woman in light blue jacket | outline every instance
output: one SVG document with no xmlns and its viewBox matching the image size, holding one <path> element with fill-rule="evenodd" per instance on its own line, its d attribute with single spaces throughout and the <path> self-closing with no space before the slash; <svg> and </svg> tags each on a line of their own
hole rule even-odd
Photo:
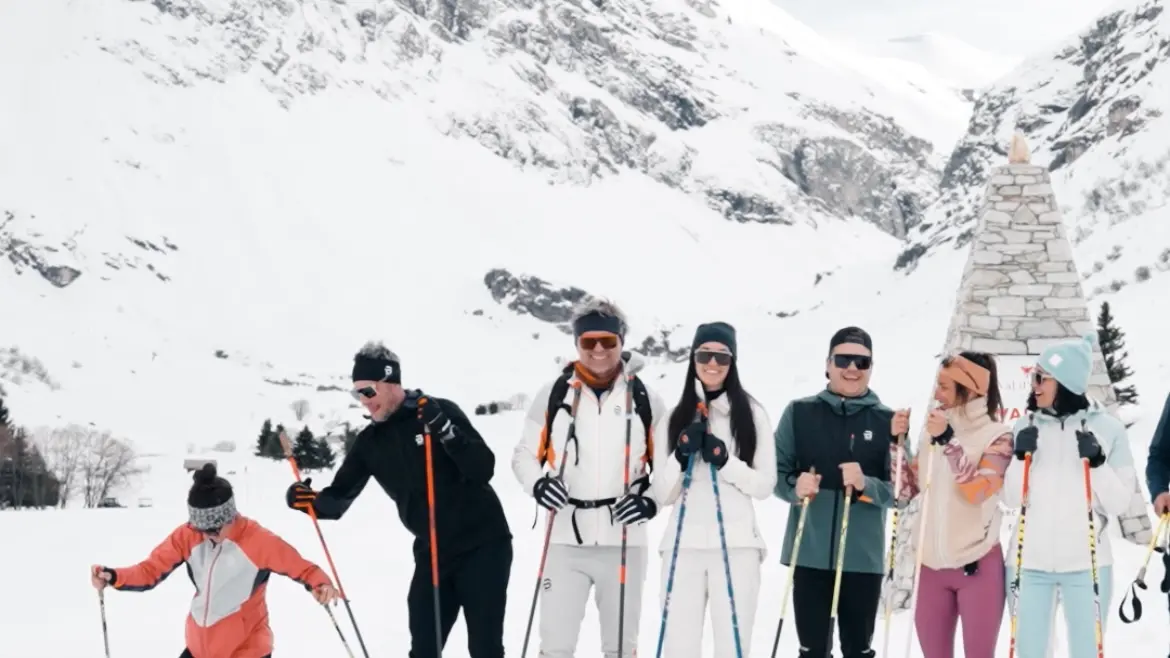
<svg viewBox="0 0 1170 658">
<path fill-rule="evenodd" d="M 1094 335 L 1081 339 L 1059 343 L 1044 350 L 1037 362 L 1028 403 L 1028 415 L 1015 424 L 1014 460 L 1005 475 L 1004 504 L 1017 508 L 1021 505 L 1025 453 L 1032 455 L 1023 545 L 1022 568 L 1018 584 L 1017 651 L 1018 658 L 1044 658 L 1049 654 L 1056 597 L 1059 592 L 1068 632 L 1068 658 L 1096 658 L 1099 614 L 1102 634 L 1112 599 L 1112 550 L 1105 529 L 1107 518 L 1126 515 L 1139 488 L 1126 428 L 1098 402 L 1086 397 L 1092 366 Z M 1017 525 L 1007 554 L 1009 595 L 1012 599 L 1017 554 Z M 1086 492 L 1084 459 L 1090 467 L 1090 491 Z M 1094 533 L 1090 533 L 1088 507 L 1091 494 Z M 1092 552 L 1095 548 L 1096 575 L 1093 571 Z"/>
</svg>

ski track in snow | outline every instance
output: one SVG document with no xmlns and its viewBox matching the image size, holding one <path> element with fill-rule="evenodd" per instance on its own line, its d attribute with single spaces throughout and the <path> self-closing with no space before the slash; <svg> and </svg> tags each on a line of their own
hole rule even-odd
<svg viewBox="0 0 1170 658">
<path fill-rule="evenodd" d="M 588 188 L 554 186 L 505 164 L 477 144 L 440 137 L 423 108 L 343 90 L 298 99 L 289 111 L 275 111 L 271 95 L 243 81 L 187 89 L 180 95 L 159 89 L 131 68 L 76 56 L 65 25 L 54 31 L 30 13 L 33 28 L 0 32 L 21 37 L 23 60 L 8 63 L 22 92 L 0 99 L 0 134 L 0 202 L 40 217 L 39 233 L 85 241 L 74 257 L 97 272 L 101 253 L 137 253 L 126 235 L 178 245 L 156 265 L 171 281 L 126 269 L 87 275 L 64 290 L 49 289 L 35 273 L 18 276 L 0 267 L 4 303 L 22 321 L 0 323 L 0 347 L 14 345 L 43 361 L 62 389 L 6 385 L 14 420 L 31 427 L 81 419 L 133 438 L 152 470 L 123 499 L 153 498 L 153 508 L 0 513 L 0 563 L 6 566 L 0 609 L 0 654 L 21 658 L 81 658 L 102 653 L 98 604 L 86 574 L 92 562 L 120 566 L 139 561 L 185 517 L 185 446 L 236 440 L 241 453 L 216 456 L 237 493 L 241 510 L 286 538 L 322 567 L 326 563 L 309 519 L 283 506 L 289 466 L 246 457 L 265 417 L 298 428 L 287 406 L 296 398 L 309 398 L 313 428 L 339 418 L 361 423 L 346 393 L 262 383 L 303 373 L 344 387 L 352 353 L 369 337 L 382 337 L 403 356 L 405 384 L 457 400 L 468 412 L 479 402 L 532 392 L 557 374 L 554 358 L 572 355 L 570 339 L 546 324 L 513 314 L 491 300 L 482 273 L 496 266 L 611 296 L 630 313 L 635 336 L 678 322 L 683 338 L 697 322 L 724 318 L 739 327 L 743 380 L 776 421 L 786 401 L 821 389 L 824 352 L 831 331 L 851 323 L 866 327 L 875 338 L 874 388 L 891 407 L 911 406 L 922 421 L 966 252 L 946 249 L 905 277 L 889 268 L 902 243 L 859 221 L 785 227 L 730 224 L 685 197 L 636 175 L 611 178 Z M 405 597 L 412 570 L 411 542 L 384 493 L 371 484 L 342 521 L 322 524 L 372 657 L 403 655 L 407 635 Z M 1170 277 L 1159 276 L 1106 297 L 1124 331 L 1142 405 L 1130 434 L 1140 472 L 1170 377 L 1163 318 Z M 473 420 L 495 450 L 497 489 L 516 537 L 505 642 L 509 655 L 518 655 L 539 556 L 543 518 L 533 530 L 534 504 L 513 478 L 508 462 L 523 420 L 517 412 Z M 191 585 L 181 570 L 148 594 L 108 592 L 106 604 L 114 658 L 154 658 L 179 654 Z M 1120 540 L 1114 527 L 1114 599 L 1107 608 L 1106 655 L 1160 656 L 1168 642 L 1160 563 L 1151 565 L 1144 620 L 1123 625 L 1116 613 L 1144 550 Z M 327 618 L 300 586 L 274 576 L 268 595 L 277 656 L 331 656 L 343 653 Z M 786 575 L 777 560 L 789 506 L 773 498 L 756 506 L 768 549 L 751 656 L 769 653 Z M 1138 251 L 1155 223 L 1144 218 L 1089 237 L 1075 247 L 1082 271 L 1120 239 Z M 645 592 L 639 649 L 647 656 L 657 641 L 660 560 L 653 558 Z M 651 361 L 643 376 L 669 403 L 678 398 L 684 366 Z M 577 655 L 599 655 L 597 615 L 588 609 Z M 467 656 L 461 620 L 444 655 Z M 900 652 L 911 625 L 899 614 L 890 646 Z M 1078 202 L 1075 178 L 1055 182 L 1062 202 Z M 796 656 L 795 629 L 789 619 L 779 655 Z M 651 522 L 650 542 L 656 548 L 668 515 Z M 1009 630 L 1005 616 L 998 654 L 1006 655 Z M 617 258 L 611 267 L 587 265 L 601 255 Z M 1128 253 L 1110 268 L 1134 269 Z M 1058 616 L 1058 656 L 1067 656 Z M 704 655 L 713 655 L 707 628 Z M 814 275 L 833 271 L 814 287 Z"/>
</svg>

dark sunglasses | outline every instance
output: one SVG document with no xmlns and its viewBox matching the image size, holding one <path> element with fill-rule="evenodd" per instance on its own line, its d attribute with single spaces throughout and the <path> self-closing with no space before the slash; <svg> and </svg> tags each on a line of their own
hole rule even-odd
<svg viewBox="0 0 1170 658">
<path fill-rule="evenodd" d="M 1052 376 L 1046 373 L 1037 370 L 1033 374 L 1032 378 L 1035 385 L 1039 386 L 1046 380 L 1052 379 Z"/>
<path fill-rule="evenodd" d="M 351 394 L 354 399 L 359 401 L 363 398 L 373 398 L 378 394 L 374 386 L 368 386 L 357 389 L 351 390 Z"/>
<path fill-rule="evenodd" d="M 833 356 L 833 362 L 836 367 L 840 369 L 847 369 L 851 365 L 856 365 L 857 369 L 862 370 L 868 370 L 872 364 L 872 357 L 864 355 L 848 354 L 837 354 Z"/>
<path fill-rule="evenodd" d="M 599 344 L 603 349 L 608 350 L 616 348 L 619 344 L 619 340 L 617 336 L 609 335 L 603 336 L 583 336 L 578 341 L 580 348 L 587 351 L 591 351 Z"/>
<path fill-rule="evenodd" d="M 695 362 L 702 365 L 709 364 L 713 359 L 717 365 L 724 366 L 728 366 L 732 361 L 733 355 L 725 352 L 717 351 L 700 350 L 695 353 Z"/>
</svg>

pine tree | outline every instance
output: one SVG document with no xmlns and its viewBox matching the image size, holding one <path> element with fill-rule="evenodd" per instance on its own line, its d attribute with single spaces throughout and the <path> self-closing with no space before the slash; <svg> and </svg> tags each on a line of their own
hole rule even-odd
<svg viewBox="0 0 1170 658">
<path fill-rule="evenodd" d="M 263 424 L 262 428 L 257 440 L 256 448 L 254 452 L 255 456 L 279 459 L 284 457 L 283 451 L 279 441 L 279 433 L 273 430 L 272 424 L 270 419 L 266 419 Z"/>
<path fill-rule="evenodd" d="M 317 439 L 316 459 L 319 468 L 324 469 L 334 468 L 336 455 L 329 443 L 327 435 Z"/>
<path fill-rule="evenodd" d="M 1107 372 L 1114 389 L 1119 405 L 1136 404 L 1138 396 L 1135 385 L 1118 386 L 1132 376 L 1132 371 L 1125 362 L 1129 353 L 1125 351 L 1124 332 L 1116 326 L 1108 302 L 1103 302 L 1098 315 L 1097 330 L 1100 345 Z"/>
<path fill-rule="evenodd" d="M 4 400 L 1 396 L 0 399 L 0 428 L 6 428 L 11 429 L 10 424 L 10 415 L 9 411 L 5 405 Z"/>
<path fill-rule="evenodd" d="M 293 446 L 293 457 L 300 471 L 309 472 L 320 469 L 317 441 L 310 429 L 306 425 L 296 437 Z"/>
</svg>

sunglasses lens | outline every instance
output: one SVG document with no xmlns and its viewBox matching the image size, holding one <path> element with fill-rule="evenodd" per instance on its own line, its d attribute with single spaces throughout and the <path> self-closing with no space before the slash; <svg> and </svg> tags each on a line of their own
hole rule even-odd
<svg viewBox="0 0 1170 658">
<path fill-rule="evenodd" d="M 851 364 L 856 365 L 857 369 L 862 370 L 868 370 L 871 366 L 871 357 L 862 355 L 844 354 L 839 354 L 834 356 L 834 365 L 840 369 L 847 369 Z"/>
<path fill-rule="evenodd" d="M 618 340 L 616 336 L 591 336 L 587 337 L 582 337 L 579 341 L 580 347 L 585 350 L 592 350 L 598 345 L 607 350 L 615 348 L 618 344 Z"/>
<path fill-rule="evenodd" d="M 717 365 L 726 366 L 730 364 L 732 360 L 732 355 L 724 352 L 704 351 L 696 351 L 696 361 L 700 364 L 709 364 L 713 359 Z"/>
<path fill-rule="evenodd" d="M 372 387 L 363 387 L 363 388 L 352 390 L 351 395 L 355 400 L 359 400 L 363 398 L 373 398 L 376 394 L 376 390 Z"/>
</svg>

